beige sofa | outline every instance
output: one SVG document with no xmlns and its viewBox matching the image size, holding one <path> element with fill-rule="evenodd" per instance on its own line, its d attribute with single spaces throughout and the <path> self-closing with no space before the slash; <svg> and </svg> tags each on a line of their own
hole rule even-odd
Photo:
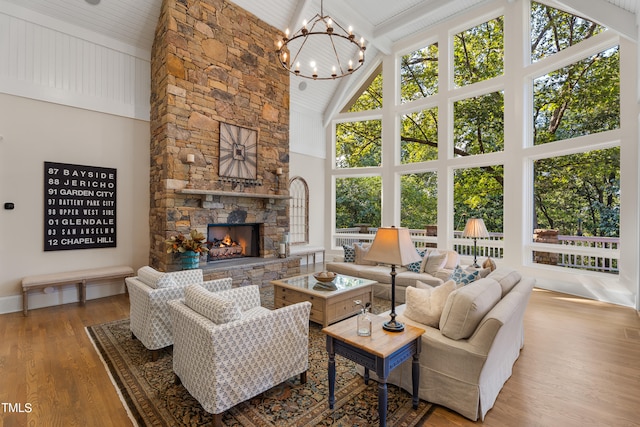
<svg viewBox="0 0 640 427">
<path fill-rule="evenodd" d="M 380 298 L 391 300 L 391 278 L 390 273 L 391 269 L 389 265 L 379 265 L 370 263 L 356 259 L 352 262 L 345 262 L 343 257 L 338 257 L 335 261 L 326 263 L 326 270 L 341 274 L 363 278 L 379 282 L 374 285 L 374 296 Z M 432 286 L 437 286 L 448 280 L 453 271 L 460 261 L 459 255 L 456 251 L 450 250 L 439 250 L 440 253 L 446 253 L 446 260 L 443 267 L 431 274 L 424 271 L 424 259 L 420 268 L 421 272 L 415 272 L 406 267 L 400 266 L 396 266 L 396 303 L 405 303 L 405 297 L 406 287 L 411 286 L 416 286 L 416 282 L 420 281 Z"/>
<path fill-rule="evenodd" d="M 487 412 L 493 405 L 503 385 L 511 375 L 513 366 L 524 344 L 523 316 L 535 282 L 533 278 L 522 278 L 517 271 L 505 268 L 498 268 L 486 277 L 455 290 L 446 297 L 438 328 L 419 323 L 406 316 L 407 303 L 397 307 L 398 320 L 406 324 L 420 327 L 426 330 L 422 337 L 422 347 L 419 361 L 420 369 L 419 397 L 426 401 L 447 407 L 474 421 L 479 418 L 483 421 Z M 411 369 L 411 359 L 392 371 L 387 382 L 398 386 L 412 392 Z"/>
</svg>

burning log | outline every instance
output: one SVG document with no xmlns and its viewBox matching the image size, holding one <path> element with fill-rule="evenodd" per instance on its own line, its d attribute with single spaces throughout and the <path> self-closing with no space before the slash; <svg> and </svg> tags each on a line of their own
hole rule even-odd
<svg viewBox="0 0 640 427">
<path fill-rule="evenodd" d="M 231 239 L 231 238 L 228 234 L 222 239 L 215 239 L 211 243 L 211 247 L 209 251 L 209 256 L 210 260 L 216 260 L 232 258 L 242 256 L 243 252 L 243 247 L 237 242 Z"/>
</svg>

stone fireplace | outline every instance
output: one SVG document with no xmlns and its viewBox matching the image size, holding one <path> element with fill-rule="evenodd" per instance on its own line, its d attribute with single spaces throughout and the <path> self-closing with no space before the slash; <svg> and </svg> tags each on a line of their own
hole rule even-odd
<svg viewBox="0 0 640 427">
<path fill-rule="evenodd" d="M 290 269 L 296 262 L 278 261 L 278 245 L 289 226 L 288 200 L 289 144 L 289 73 L 277 64 L 273 36 L 279 31 L 232 3 L 222 0 L 164 0 L 156 31 L 151 61 L 151 95 L 150 228 L 151 240 L 150 265 L 162 271 L 179 269 L 178 261 L 165 251 L 165 240 L 172 235 L 196 229 L 209 237 L 209 224 L 258 225 L 258 237 L 252 237 L 250 256 L 242 255 L 266 263 L 281 262 L 282 266 L 270 267 L 274 275 Z M 221 163 L 221 129 L 225 132 L 222 139 L 231 134 L 229 129 L 241 129 L 256 137 L 250 164 L 256 170 L 249 176 L 228 176 L 229 167 Z"/>
</svg>

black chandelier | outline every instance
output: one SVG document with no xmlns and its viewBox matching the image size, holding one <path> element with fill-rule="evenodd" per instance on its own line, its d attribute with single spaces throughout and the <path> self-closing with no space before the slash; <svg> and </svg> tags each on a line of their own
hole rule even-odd
<svg viewBox="0 0 640 427">
<path fill-rule="evenodd" d="M 308 23 L 305 19 L 301 28 L 290 37 L 288 28 L 283 38 L 278 43 L 278 60 L 283 67 L 294 75 L 315 80 L 329 80 L 344 77 L 351 74 L 360 68 L 364 63 L 366 46 L 362 37 L 358 42 L 350 26 L 347 31 L 338 23 L 329 16 L 323 14 L 323 1 L 321 0 L 321 10 Z M 318 64 L 319 58 L 331 58 L 329 64 Z"/>
</svg>

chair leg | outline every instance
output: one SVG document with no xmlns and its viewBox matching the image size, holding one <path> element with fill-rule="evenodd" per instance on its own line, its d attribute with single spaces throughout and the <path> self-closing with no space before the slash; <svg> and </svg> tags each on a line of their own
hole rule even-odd
<svg viewBox="0 0 640 427">
<path fill-rule="evenodd" d="M 180 385 L 182 384 L 181 381 L 180 377 L 176 374 L 174 372 L 174 384 L 176 385 Z"/>
<path fill-rule="evenodd" d="M 156 362 L 157 361 L 159 356 L 160 350 L 151 350 L 151 360 L 152 362 Z"/>
<path fill-rule="evenodd" d="M 300 380 L 301 384 L 306 384 L 307 382 L 307 371 L 305 371 L 300 374 Z"/>
<path fill-rule="evenodd" d="M 137 338 L 133 332 L 131 332 L 131 338 L 132 340 L 136 340 Z"/>
<path fill-rule="evenodd" d="M 223 426 L 222 421 L 222 413 L 218 413 L 220 414 L 213 414 L 213 419 L 212 426 L 215 427 L 221 427 Z"/>
</svg>

